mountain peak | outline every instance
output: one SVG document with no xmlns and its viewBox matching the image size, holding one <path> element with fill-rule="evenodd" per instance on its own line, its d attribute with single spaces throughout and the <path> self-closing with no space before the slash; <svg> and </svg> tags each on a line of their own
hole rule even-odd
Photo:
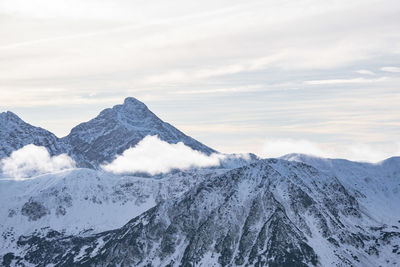
<svg viewBox="0 0 400 267">
<path fill-rule="evenodd" d="M 19 121 L 23 122 L 23 120 L 18 116 L 14 113 L 10 111 L 8 111 L 0 113 L 0 119 L 2 120 L 11 121 L 15 121 L 13 122 Z"/>
<path fill-rule="evenodd" d="M 101 111 L 99 115 L 90 121 L 82 123 L 72 129 L 70 134 L 62 139 L 72 146 L 72 154 L 79 155 L 88 163 L 87 166 L 95 167 L 113 160 L 115 156 L 121 154 L 128 148 L 133 147 L 145 137 L 149 135 L 156 135 L 162 140 L 169 143 L 174 143 L 182 142 L 193 149 L 208 154 L 215 152 L 214 150 L 204 145 L 183 133 L 171 125 L 163 121 L 147 108 L 145 104 L 133 97 L 127 97 L 123 103 Z"/>
<path fill-rule="evenodd" d="M 9 156 L 12 152 L 21 148 L 26 145 L 30 144 L 34 144 L 38 146 L 45 146 L 48 150 L 51 155 L 56 155 L 65 152 L 64 144 L 60 143 L 58 138 L 55 135 L 48 131 L 39 127 L 34 126 L 27 123 L 14 113 L 10 111 L 0 113 L 0 159 L 4 157 Z"/>
<path fill-rule="evenodd" d="M 127 106 L 131 106 L 144 107 L 148 108 L 147 107 L 144 103 L 133 97 L 127 97 L 126 99 L 125 97 L 124 104 L 122 105 Z"/>
<path fill-rule="evenodd" d="M 142 119 L 146 117 L 156 117 L 156 115 L 152 113 L 144 103 L 133 97 L 127 97 L 122 105 L 117 105 L 112 108 L 115 112 L 116 110 L 120 115 L 121 113 L 131 118 L 137 117 L 138 119 Z"/>
<path fill-rule="evenodd" d="M 68 153 L 76 162 L 79 167 L 97 168 L 102 164 L 106 162 L 111 162 L 116 156 L 121 154 L 127 149 L 133 147 L 148 135 L 156 135 L 162 140 L 169 143 L 174 144 L 181 142 L 195 150 L 208 154 L 216 151 L 186 135 L 171 125 L 163 121 L 154 114 L 144 103 L 133 97 L 127 97 L 122 104 L 116 105 L 111 108 L 104 109 L 98 116 L 87 122 L 82 123 L 72 129 L 69 135 L 60 139 L 50 132 L 39 127 L 33 126 L 25 122 L 12 112 L 9 111 L 0 113 L 0 159 L 11 154 L 15 150 L 19 149 L 28 144 L 33 144 L 46 147 L 52 156 L 62 153 Z"/>
</svg>

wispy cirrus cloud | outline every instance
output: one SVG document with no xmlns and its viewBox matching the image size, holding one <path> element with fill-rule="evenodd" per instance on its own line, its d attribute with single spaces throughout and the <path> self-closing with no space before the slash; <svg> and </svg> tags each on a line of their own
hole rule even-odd
<svg viewBox="0 0 400 267">
<path fill-rule="evenodd" d="M 360 70 L 355 71 L 356 73 L 364 75 L 370 75 L 372 76 L 377 74 L 373 72 L 374 71 L 362 69 Z"/>
<path fill-rule="evenodd" d="M 178 0 L 135 2 L 122 0 L 88 1 L 39 0 L 32 2 L 21 0 L 3 0 L 0 12 L 2 25 L 0 32 L 0 110 L 13 110 L 32 123 L 53 131 L 59 136 L 66 135 L 75 124 L 89 119 L 105 108 L 121 102 L 125 96 L 134 96 L 146 102 L 155 113 L 178 127 L 198 122 L 205 129 L 200 131 L 188 127 L 188 133 L 208 144 L 217 144 L 229 140 L 232 145 L 230 152 L 245 146 L 254 149 L 247 140 L 257 139 L 268 133 L 306 139 L 313 133 L 317 141 L 327 139 L 340 145 L 359 136 L 372 143 L 379 139 L 392 143 L 395 133 L 399 132 L 398 79 L 396 72 L 400 59 L 398 21 L 399 6 L 397 0 L 387 0 L 384 5 L 378 0 L 333 1 L 325 2 L 315 0 L 283 1 L 254 1 L 232 0 L 192 2 Z M 209 132 L 225 132 L 223 137 L 207 133 L 207 124 Z M 232 124 L 224 129 L 218 125 Z M 259 134 L 253 129 L 263 129 Z M 358 127 L 350 128 L 351 122 Z"/>
<path fill-rule="evenodd" d="M 333 79 L 321 80 L 317 80 L 305 81 L 304 84 L 311 85 L 324 85 L 343 84 L 352 84 L 369 83 L 373 83 L 380 82 L 384 81 L 388 79 L 387 77 L 382 77 L 374 79 L 369 79 L 361 77 L 357 77 L 359 78 L 341 79 Z"/>
<path fill-rule="evenodd" d="M 400 73 L 400 67 L 397 67 L 390 66 L 386 67 L 382 67 L 381 69 L 382 71 L 396 73 Z"/>
</svg>

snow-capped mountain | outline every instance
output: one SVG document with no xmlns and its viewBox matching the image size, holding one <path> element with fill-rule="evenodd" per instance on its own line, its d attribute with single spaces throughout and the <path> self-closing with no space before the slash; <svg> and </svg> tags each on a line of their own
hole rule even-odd
<svg viewBox="0 0 400 267">
<path fill-rule="evenodd" d="M 145 104 L 132 97 L 127 97 L 122 105 L 117 105 L 112 108 L 105 109 L 95 118 L 87 122 L 80 124 L 72 129 L 69 135 L 62 138 L 58 138 L 53 134 L 48 131 L 38 127 L 35 127 L 25 122 L 12 112 L 4 112 L 0 114 L 0 159 L 10 155 L 12 151 L 16 150 L 28 144 L 33 144 L 46 147 L 51 155 L 66 153 L 74 159 L 79 167 L 93 168 L 97 168 L 102 164 L 111 162 L 117 155 L 121 154 L 129 148 L 134 146 L 146 136 L 151 135 L 156 135 L 163 141 L 173 144 L 180 142 L 193 149 L 204 153 L 208 155 L 216 151 L 186 135 L 171 125 L 158 118 L 154 113 L 149 110 Z"/>
<path fill-rule="evenodd" d="M 51 156 L 66 153 L 76 161 L 79 168 L 41 175 L 27 179 L 0 179 L 0 265 L 5 266 L 398 266 L 400 261 L 400 157 L 394 157 L 376 164 L 355 162 L 339 159 L 325 159 L 297 154 L 286 155 L 280 159 L 260 159 L 253 155 L 219 155 L 220 163 L 212 167 L 177 169 L 151 176 L 116 175 L 99 169 L 100 165 L 111 161 L 127 149 L 136 145 L 146 136 L 153 135 L 170 144 L 181 142 L 193 149 L 209 155 L 215 151 L 181 132 L 155 115 L 141 102 L 133 98 L 126 98 L 124 103 L 102 111 L 97 117 L 72 129 L 68 136 L 60 138 L 43 129 L 29 125 L 10 112 L 0 113 L 0 159 L 10 155 L 14 151 L 29 144 L 47 147 Z"/>
<path fill-rule="evenodd" d="M 223 169 L 200 169 L 171 173 L 158 179 L 129 176 L 118 176 L 110 173 L 88 169 L 75 169 L 62 171 L 58 173 L 46 174 L 34 178 L 21 180 L 5 179 L 0 179 L 0 219 L 0 255 L 14 247 L 16 242 L 21 235 L 27 235 L 54 230 L 70 235 L 97 233 L 121 227 L 130 220 L 164 200 L 179 196 L 208 177 L 215 176 L 227 170 Z"/>
<path fill-rule="evenodd" d="M 91 235 L 69 235 L 55 231 L 51 231 L 20 237 L 15 248 L 3 257 L 3 264 L 15 265 L 22 264 L 61 266 L 254 266 L 396 266 L 399 262 L 400 230 L 400 221 L 388 226 L 370 216 L 376 209 L 360 205 L 359 199 L 363 196 L 355 196 L 335 177 L 324 173 L 311 166 L 298 162 L 274 159 L 269 159 L 256 162 L 224 173 L 218 176 L 211 176 L 193 187 L 180 197 L 166 200 L 133 219 L 122 227 L 114 230 Z"/>
<path fill-rule="evenodd" d="M 112 161 L 116 155 L 121 154 L 127 149 L 134 146 L 146 136 L 151 135 L 157 135 L 160 139 L 169 143 L 175 143 L 182 142 L 193 149 L 208 154 L 215 152 L 214 150 L 204 145 L 183 133 L 168 123 L 164 122 L 148 109 L 146 105 L 134 98 L 128 96 L 122 105 L 117 105 L 111 108 L 103 110 L 97 117 L 87 122 L 81 124 L 72 129 L 70 134 L 61 140 L 70 145 L 72 149 L 70 153 L 81 161 L 85 161 L 90 166 L 96 167 L 103 163 Z"/>
<path fill-rule="evenodd" d="M 63 153 L 67 151 L 66 145 L 52 133 L 42 128 L 33 126 L 25 122 L 12 112 L 11 111 L 0 113 L 0 159 L 9 156 L 12 152 L 21 148 L 29 144 L 33 144 L 46 147 L 51 155 L 55 155 Z"/>
<path fill-rule="evenodd" d="M 347 190 L 357 197 L 359 202 L 364 206 L 371 210 L 371 214 L 375 219 L 385 224 L 391 225 L 396 223 L 400 218 L 400 157 L 393 157 L 377 163 L 371 163 L 357 162 L 341 159 L 327 159 L 301 154 L 290 154 L 282 157 L 283 159 L 301 162 L 308 164 L 329 175 L 337 177 Z"/>
</svg>

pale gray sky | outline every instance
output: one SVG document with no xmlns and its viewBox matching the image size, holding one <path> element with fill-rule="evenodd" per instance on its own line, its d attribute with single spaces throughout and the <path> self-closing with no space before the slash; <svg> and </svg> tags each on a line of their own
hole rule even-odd
<svg viewBox="0 0 400 267">
<path fill-rule="evenodd" d="M 400 2 L 396 0 L 343 0 L 251 1 L 199 1 L 57 0 L 0 0 L 0 111 L 12 110 L 30 123 L 46 128 L 61 137 L 67 134 L 72 127 L 97 115 L 102 109 L 122 102 L 126 96 L 133 96 L 144 102 L 159 116 L 195 138 L 222 152 L 252 152 L 265 156 L 275 156 L 290 152 L 300 152 L 362 160 L 376 161 L 400 153 Z"/>
</svg>

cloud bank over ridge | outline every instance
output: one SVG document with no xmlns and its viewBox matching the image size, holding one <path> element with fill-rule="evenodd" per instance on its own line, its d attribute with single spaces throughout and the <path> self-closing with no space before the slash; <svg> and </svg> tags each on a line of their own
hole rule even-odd
<svg viewBox="0 0 400 267">
<path fill-rule="evenodd" d="M 17 179 L 20 178 L 27 178 L 35 176 L 42 174 L 54 172 L 66 169 L 70 169 L 75 167 L 75 161 L 68 156 L 69 155 L 63 154 L 56 156 L 51 156 L 45 147 L 29 144 L 20 149 L 13 152 L 10 157 L 4 158 L 0 161 L 0 167 L 4 176 Z"/>
<path fill-rule="evenodd" d="M 304 139 L 278 138 L 269 138 L 264 143 L 261 154 L 262 157 L 280 157 L 288 154 L 295 153 L 305 154 L 325 158 L 342 158 L 354 161 L 371 162 L 378 162 L 390 157 L 400 155 L 400 143 L 393 143 L 390 149 L 383 147 L 369 145 L 361 143 L 338 147 L 325 144 L 319 143 Z"/>
<path fill-rule="evenodd" d="M 225 158 L 225 155 L 216 154 L 212 154 L 209 156 L 198 151 L 194 150 L 180 142 L 176 144 L 170 144 L 161 140 L 156 136 L 147 136 L 135 146 L 124 151 L 122 155 L 117 156 L 115 160 L 109 164 L 101 166 L 104 170 L 119 174 L 128 173 L 147 173 L 153 175 L 167 173 L 174 169 L 188 169 L 194 167 L 205 167 L 218 166 L 221 160 Z"/>
</svg>

